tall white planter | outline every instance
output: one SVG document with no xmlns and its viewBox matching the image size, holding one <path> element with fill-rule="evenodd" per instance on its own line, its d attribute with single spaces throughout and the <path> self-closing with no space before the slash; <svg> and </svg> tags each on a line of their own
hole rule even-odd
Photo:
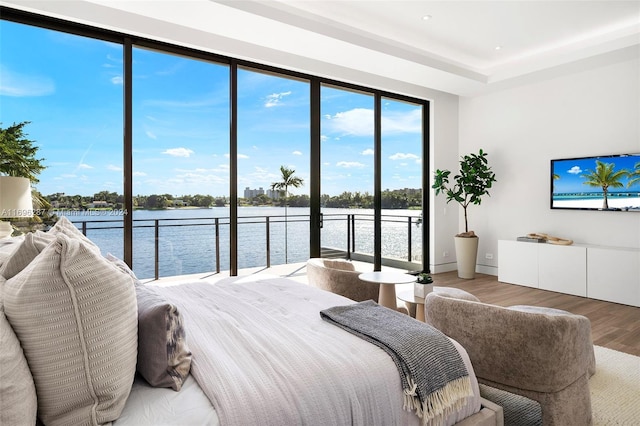
<svg viewBox="0 0 640 426">
<path fill-rule="evenodd" d="M 455 245 L 458 273 L 458 278 L 471 279 L 475 278 L 475 273 L 479 238 L 477 236 L 473 237 L 455 237 Z"/>
</svg>

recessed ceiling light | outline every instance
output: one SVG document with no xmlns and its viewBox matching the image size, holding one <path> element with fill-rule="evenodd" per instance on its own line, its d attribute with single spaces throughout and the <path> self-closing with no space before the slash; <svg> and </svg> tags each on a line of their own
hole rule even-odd
<svg viewBox="0 0 640 426">
<path fill-rule="evenodd" d="M 499 45 L 495 47 L 495 50 L 498 51 L 502 49 L 502 46 Z"/>
<path fill-rule="evenodd" d="M 422 20 L 427 21 L 431 19 L 432 17 L 432 15 L 424 15 L 422 18 Z"/>
</svg>

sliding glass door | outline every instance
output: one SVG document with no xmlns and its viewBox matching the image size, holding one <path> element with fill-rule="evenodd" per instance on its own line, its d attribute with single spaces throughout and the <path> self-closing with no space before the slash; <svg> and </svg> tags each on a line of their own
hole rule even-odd
<svg viewBox="0 0 640 426">
<path fill-rule="evenodd" d="M 239 68 L 238 73 L 238 89 L 237 104 L 238 108 L 237 155 L 238 207 L 238 268 L 251 268 L 307 261 L 309 257 L 309 155 L 310 115 L 309 82 L 247 68 Z"/>
<path fill-rule="evenodd" d="M 321 257 L 350 257 L 355 252 L 372 258 L 374 237 L 373 228 L 374 162 L 374 98 L 371 94 L 353 91 L 333 86 L 323 85 L 321 89 L 321 167 L 320 171 L 321 191 L 321 211 L 323 219 L 323 227 L 321 231 Z"/>
<path fill-rule="evenodd" d="M 381 139 L 381 206 L 382 210 L 381 219 L 382 258 L 422 263 L 422 233 L 420 221 L 422 211 L 423 141 L 423 107 L 419 104 L 404 102 L 388 98 L 382 98 L 381 125 L 382 132 Z"/>
<path fill-rule="evenodd" d="M 141 277 L 184 275 L 229 269 L 229 211 L 228 207 L 229 187 L 229 66 L 188 57 L 133 47 L 133 92 L 132 96 L 133 132 L 133 180 L 134 208 L 133 249 L 134 271 Z"/>
</svg>

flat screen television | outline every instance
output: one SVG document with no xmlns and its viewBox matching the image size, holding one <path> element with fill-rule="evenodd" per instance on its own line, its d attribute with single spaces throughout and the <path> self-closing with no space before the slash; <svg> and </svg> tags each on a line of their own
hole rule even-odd
<svg viewBox="0 0 640 426">
<path fill-rule="evenodd" d="M 551 209 L 558 209 L 603 210 L 608 211 L 635 211 L 640 212 L 640 153 L 636 154 L 628 154 L 597 156 L 551 160 L 551 174 L 550 179 L 551 191 Z"/>
</svg>

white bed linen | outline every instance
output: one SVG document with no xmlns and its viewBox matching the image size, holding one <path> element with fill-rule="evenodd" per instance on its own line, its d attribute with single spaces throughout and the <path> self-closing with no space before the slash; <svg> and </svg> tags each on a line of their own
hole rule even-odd
<svg viewBox="0 0 640 426">
<path fill-rule="evenodd" d="M 188 376 L 179 392 L 169 388 L 152 388 L 141 376 L 136 376 L 131 392 L 124 409 L 118 420 L 114 422 L 114 426 L 219 426 L 220 422 L 211 403 L 193 377 Z"/>
<path fill-rule="evenodd" d="M 179 306 L 184 316 L 189 344 L 194 354 L 192 373 L 214 406 L 223 425 L 273 424 L 278 425 L 300 424 L 345 425 L 417 425 L 421 422 L 414 414 L 403 410 L 401 385 L 396 367 L 390 357 L 382 350 L 320 319 L 319 311 L 331 306 L 352 303 L 349 299 L 286 279 L 273 279 L 231 283 L 232 279 L 213 285 L 200 282 L 168 287 L 157 287 L 158 291 Z M 449 426 L 480 409 L 479 391 L 468 357 L 463 350 L 462 355 L 472 377 L 474 396 L 464 410 L 446 420 Z M 196 320 L 196 315 L 205 315 L 206 320 Z M 207 312 L 199 308 L 207 306 Z"/>
</svg>

